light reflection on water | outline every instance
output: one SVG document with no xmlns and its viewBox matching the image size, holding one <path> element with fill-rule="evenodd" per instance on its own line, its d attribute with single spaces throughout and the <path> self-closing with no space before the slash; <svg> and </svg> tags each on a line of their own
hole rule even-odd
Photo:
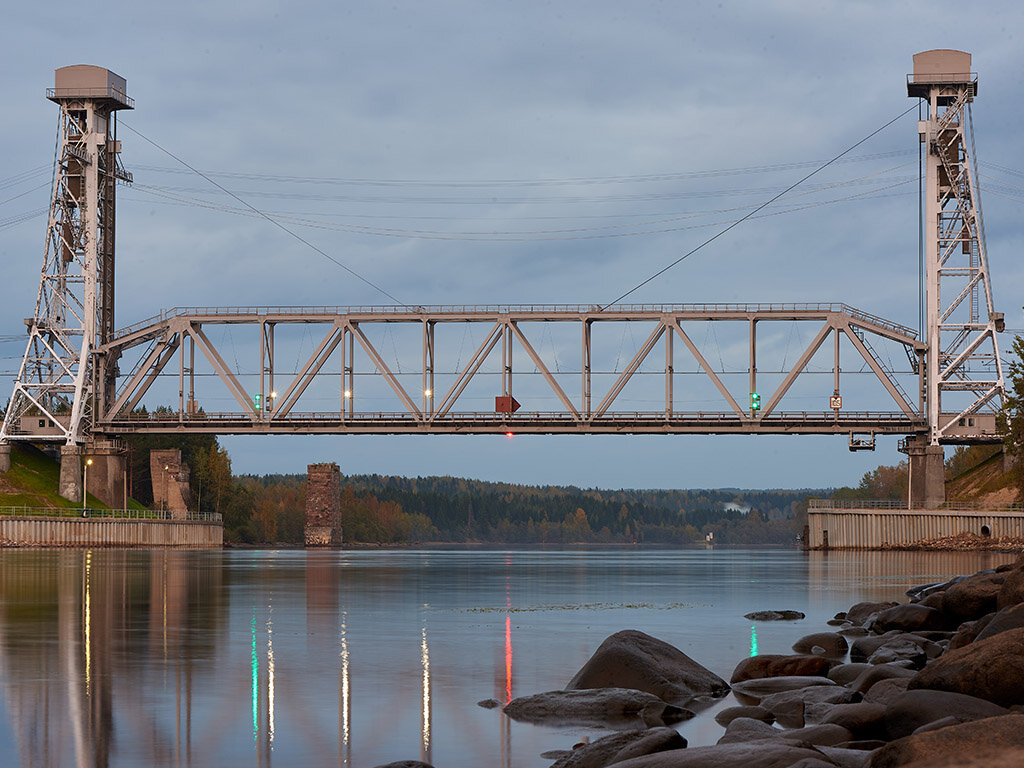
<svg viewBox="0 0 1024 768">
<path fill-rule="evenodd" d="M 492 698 L 504 704 L 516 696 L 561 688 L 607 635 L 624 628 L 640 629 L 673 644 L 726 679 L 743 655 L 784 652 L 801 635 L 824 629 L 824 621 L 858 600 L 900 599 L 906 587 L 1008 562 L 1013 556 L 963 553 L 901 553 L 619 549 L 555 551 L 229 551 L 225 552 L 0 550 L 0 753 L 29 766 L 337 765 L 354 768 L 416 757 L 444 768 L 485 765 L 545 766 L 538 754 L 603 734 L 597 729 L 544 727 L 512 722 L 497 710 L 478 707 L 476 701 Z M 712 712 L 733 702 L 729 698 L 679 727 L 692 744 L 713 743 L 721 734 Z M 808 614 L 802 622 L 749 623 L 742 614 L 761 609 L 795 609 Z"/>
</svg>

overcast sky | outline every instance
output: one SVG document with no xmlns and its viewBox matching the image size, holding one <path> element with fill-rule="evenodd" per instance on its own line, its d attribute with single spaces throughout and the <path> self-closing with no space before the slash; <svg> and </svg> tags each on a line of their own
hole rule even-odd
<svg viewBox="0 0 1024 768">
<path fill-rule="evenodd" d="M 952 2 L 338 2 L 103 3 L 102 9 L 61 1 L 8 9 L 0 34 L 9 74 L 1 80 L 3 151 L 0 155 L 0 350 L 5 381 L 11 381 L 23 350 L 24 318 L 31 314 L 41 265 L 57 109 L 43 97 L 57 67 L 86 62 L 125 76 L 136 110 L 121 113 L 122 159 L 136 181 L 118 197 L 117 326 L 178 306 L 390 304 L 392 300 L 336 265 L 340 262 L 405 304 L 606 303 L 913 106 L 904 86 L 915 51 L 952 47 L 972 53 L 981 88 L 973 111 L 995 301 L 1011 328 L 1021 328 L 1024 170 L 1019 137 L 1024 78 L 1024 5 L 986 2 L 970 13 Z M 915 109 L 780 202 L 629 296 L 633 302 L 841 302 L 917 328 L 917 114 Z M 866 470 L 902 459 L 890 437 L 874 453 L 850 454 L 844 437 L 382 437 L 224 438 L 238 473 L 303 472 L 308 462 L 337 461 L 345 473 L 444 474 L 517 482 L 609 487 L 814 487 L 855 484 Z M 204 173 L 249 204 L 279 218 L 333 261 L 255 216 L 178 160 Z"/>
</svg>

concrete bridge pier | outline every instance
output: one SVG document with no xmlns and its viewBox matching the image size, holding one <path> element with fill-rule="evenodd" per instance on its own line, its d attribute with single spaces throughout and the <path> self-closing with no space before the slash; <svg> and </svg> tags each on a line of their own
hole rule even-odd
<svg viewBox="0 0 1024 768">
<path fill-rule="evenodd" d="M 78 445 L 62 445 L 60 451 L 60 467 L 58 493 L 64 498 L 72 502 L 79 503 L 83 500 L 83 481 L 82 448 Z"/>
<path fill-rule="evenodd" d="M 8 443 L 0 444 L 0 472 L 8 472 L 11 468 L 11 445 Z"/>
<path fill-rule="evenodd" d="M 85 451 L 85 460 L 91 462 L 86 473 L 86 491 L 112 508 L 119 509 L 126 505 L 127 490 L 126 457 L 124 451 L 113 442 L 102 440 L 98 440 L 87 444 Z"/>
<path fill-rule="evenodd" d="M 907 439 L 906 445 L 909 462 L 909 508 L 914 509 L 936 509 L 945 502 L 945 481 L 944 454 L 942 446 L 929 444 L 926 436 L 917 435 Z"/>
</svg>

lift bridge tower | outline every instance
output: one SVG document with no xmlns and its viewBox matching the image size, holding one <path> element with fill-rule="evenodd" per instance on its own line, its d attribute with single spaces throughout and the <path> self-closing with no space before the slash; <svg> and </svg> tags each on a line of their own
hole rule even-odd
<svg viewBox="0 0 1024 768">
<path fill-rule="evenodd" d="M 925 507 L 943 500 L 944 474 L 942 444 L 984 442 L 976 437 L 982 430 L 993 433 L 995 411 L 1004 404 L 1005 385 L 996 334 L 1004 330 L 1003 315 L 994 311 L 981 214 L 970 107 L 979 87 L 977 77 L 971 70 L 971 54 L 962 51 L 939 49 L 915 54 L 913 74 L 908 77 L 908 96 L 922 99 L 923 116 L 919 123 L 919 136 L 924 150 L 923 267 L 925 290 L 926 367 L 923 392 L 929 432 L 907 440 L 912 482 L 919 481 L 911 490 L 912 502 Z"/>
<path fill-rule="evenodd" d="M 56 69 L 54 87 L 47 90 L 47 98 L 60 106 L 58 136 L 44 256 L 34 317 L 26 319 L 29 340 L 0 433 L 0 443 L 6 448 L 3 463 L 9 463 L 9 441 L 25 439 L 62 443 L 60 492 L 75 502 L 82 499 L 82 447 L 86 440 L 97 399 L 112 396 L 118 371 L 93 352 L 111 339 L 114 329 L 115 198 L 117 181 L 131 182 L 119 159 L 120 146 L 116 133 L 116 112 L 134 107 L 126 93 L 126 80 L 105 68 L 88 65 L 75 65 Z M 89 451 L 99 459 L 89 486 L 121 478 L 115 465 L 120 458 L 113 446 L 95 445 Z"/>
</svg>

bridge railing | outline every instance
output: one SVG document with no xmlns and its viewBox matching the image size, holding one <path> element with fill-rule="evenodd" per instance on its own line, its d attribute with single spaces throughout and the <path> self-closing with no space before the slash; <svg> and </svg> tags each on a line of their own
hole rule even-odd
<svg viewBox="0 0 1024 768">
<path fill-rule="evenodd" d="M 881 509 L 908 510 L 908 503 L 904 500 L 845 499 L 841 500 L 825 499 L 810 499 L 808 503 L 810 509 Z M 941 504 L 933 509 L 940 511 L 959 512 L 986 511 L 1001 512 L 1024 512 L 1024 504 L 991 504 L 979 502 L 969 502 L 949 501 Z"/>
<path fill-rule="evenodd" d="M 184 516 L 180 513 L 174 513 L 164 510 L 113 509 L 75 508 L 54 508 L 23 506 L 0 506 L 0 516 L 9 517 L 72 518 L 143 520 L 181 522 L 199 522 L 222 523 L 222 515 L 218 513 L 196 512 L 189 512 Z"/>
<path fill-rule="evenodd" d="M 330 317 L 348 315 L 421 315 L 425 317 L 451 315 L 478 315 L 483 316 L 545 314 L 586 315 L 592 317 L 607 315 L 613 320 L 615 315 L 631 314 L 772 313 L 798 312 L 803 313 L 842 313 L 910 338 L 916 338 L 918 331 L 842 303 L 763 303 L 621 304 L 603 307 L 595 304 L 554 304 L 432 305 L 282 306 L 263 305 L 212 307 L 174 307 L 120 329 L 114 335 L 115 340 L 172 318 L 201 316 L 223 318 L 246 316 L 261 316 Z"/>
</svg>

